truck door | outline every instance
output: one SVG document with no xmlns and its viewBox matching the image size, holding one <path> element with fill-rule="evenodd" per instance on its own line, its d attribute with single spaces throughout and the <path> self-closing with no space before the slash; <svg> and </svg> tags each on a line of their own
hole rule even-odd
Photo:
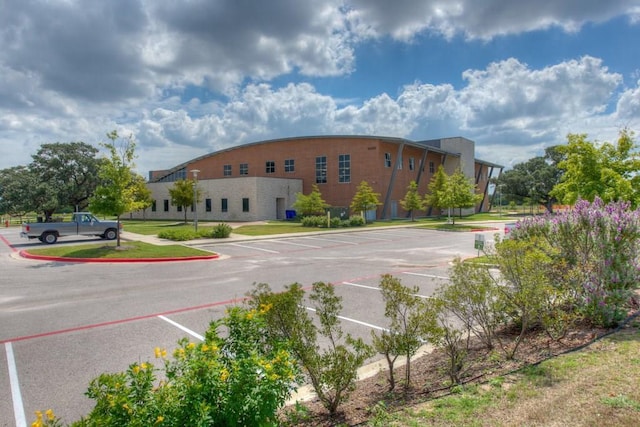
<svg viewBox="0 0 640 427">
<path fill-rule="evenodd" d="M 88 214 L 77 215 L 76 217 L 78 234 L 92 234 L 94 228 L 95 228 L 96 224 L 92 215 Z"/>
</svg>

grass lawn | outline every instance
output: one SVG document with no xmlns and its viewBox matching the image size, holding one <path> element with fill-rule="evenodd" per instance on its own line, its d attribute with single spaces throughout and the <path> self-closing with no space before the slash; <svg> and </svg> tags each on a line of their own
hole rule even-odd
<svg viewBox="0 0 640 427">
<path fill-rule="evenodd" d="M 397 426 L 513 426 L 517 425 L 538 426 L 562 425 L 585 426 L 637 426 L 640 415 L 640 331 L 637 319 L 635 325 L 601 340 L 581 350 L 553 358 L 535 366 L 530 366 L 510 375 L 494 378 L 484 384 L 460 387 L 452 395 L 403 409 L 395 413 L 382 413 L 378 416 L 384 419 L 384 425 Z"/>
<path fill-rule="evenodd" d="M 210 252 L 201 250 L 181 245 L 154 245 L 142 242 L 132 241 L 121 242 L 121 248 L 117 249 L 115 241 L 107 243 L 91 244 L 70 246 L 62 245 L 50 248 L 36 249 L 27 250 L 29 254 L 45 256 L 50 256 L 72 258 L 91 258 L 114 259 L 132 259 L 155 258 L 206 256 L 213 254 Z"/>
</svg>

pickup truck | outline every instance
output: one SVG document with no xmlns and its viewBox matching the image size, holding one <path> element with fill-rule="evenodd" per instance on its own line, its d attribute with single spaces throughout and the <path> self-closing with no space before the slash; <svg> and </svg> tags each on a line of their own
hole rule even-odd
<svg viewBox="0 0 640 427">
<path fill-rule="evenodd" d="M 118 223 L 114 221 L 99 221 L 93 214 L 86 212 L 75 212 L 71 221 L 65 222 L 43 222 L 23 223 L 20 237 L 31 239 L 38 238 L 42 243 L 52 244 L 56 243 L 59 237 L 78 235 L 98 236 L 104 239 L 112 240 L 117 238 L 118 230 Z"/>
</svg>

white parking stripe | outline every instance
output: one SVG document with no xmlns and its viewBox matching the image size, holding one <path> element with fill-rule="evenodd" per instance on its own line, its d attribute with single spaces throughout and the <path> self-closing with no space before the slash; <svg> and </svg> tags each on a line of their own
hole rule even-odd
<svg viewBox="0 0 640 427">
<path fill-rule="evenodd" d="M 336 316 L 340 319 L 358 324 L 374 329 L 380 330 L 383 331 L 388 331 L 388 329 L 364 322 L 349 318 L 342 316 Z M 303 307 L 307 310 L 314 312 L 317 310 L 311 307 Z"/>
<path fill-rule="evenodd" d="M 5 346 L 8 368 L 9 373 L 10 385 L 13 403 L 15 423 L 17 427 L 25 427 L 27 426 L 18 378 L 14 355 L 11 342 L 6 342 Z"/>
<path fill-rule="evenodd" d="M 409 272 L 403 272 L 403 274 L 419 276 L 433 278 L 448 280 L 449 280 L 449 277 L 443 276 L 434 275 L 428 274 L 419 273 Z"/>
<path fill-rule="evenodd" d="M 374 290 L 380 291 L 380 288 L 378 287 L 369 286 L 365 285 L 357 284 L 349 282 L 342 282 L 342 284 L 351 286 Z"/>
<path fill-rule="evenodd" d="M 389 239 L 387 239 L 360 235 L 364 233 L 353 233 L 351 236 L 355 238 L 365 239 L 369 240 L 382 241 L 392 241 Z"/>
<path fill-rule="evenodd" d="M 201 341 L 204 341 L 204 337 L 191 330 L 180 324 L 162 315 L 157 316 L 165 321 L 182 330 L 185 332 Z"/>
<path fill-rule="evenodd" d="M 333 242 L 345 244 L 354 245 L 358 245 L 359 243 L 352 242 L 334 239 L 323 238 L 317 237 L 305 237 L 305 239 L 320 240 L 328 241 Z"/>
<path fill-rule="evenodd" d="M 244 245 L 233 243 L 229 245 L 240 247 L 248 249 L 253 249 L 266 252 L 279 254 L 278 253 L 280 252 L 276 251 L 270 250 L 257 247 L 253 246 Z"/>
<path fill-rule="evenodd" d="M 319 246 L 309 245 L 298 243 L 292 242 L 285 240 L 275 240 L 270 242 L 279 243 L 293 245 L 312 248 L 319 249 L 323 247 Z"/>
<path fill-rule="evenodd" d="M 359 287 L 374 290 L 380 291 L 382 290 L 378 287 L 369 286 L 365 285 L 357 284 L 349 282 L 342 282 L 343 285 Z M 432 298 L 429 296 L 417 294 L 412 295 L 420 298 L 427 299 Z"/>
</svg>

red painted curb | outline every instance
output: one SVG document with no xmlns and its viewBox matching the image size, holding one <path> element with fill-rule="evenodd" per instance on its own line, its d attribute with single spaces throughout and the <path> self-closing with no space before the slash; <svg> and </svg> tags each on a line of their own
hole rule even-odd
<svg viewBox="0 0 640 427">
<path fill-rule="evenodd" d="M 80 263 L 84 262 L 103 263 L 139 263 L 166 262 L 191 261 L 218 259 L 220 255 L 216 254 L 199 256 L 181 257 L 155 258 L 123 258 L 115 259 L 93 258 L 83 258 L 61 257 L 38 255 L 31 254 L 23 249 L 19 254 L 23 258 L 38 260 L 60 262 L 67 262 Z"/>
</svg>

